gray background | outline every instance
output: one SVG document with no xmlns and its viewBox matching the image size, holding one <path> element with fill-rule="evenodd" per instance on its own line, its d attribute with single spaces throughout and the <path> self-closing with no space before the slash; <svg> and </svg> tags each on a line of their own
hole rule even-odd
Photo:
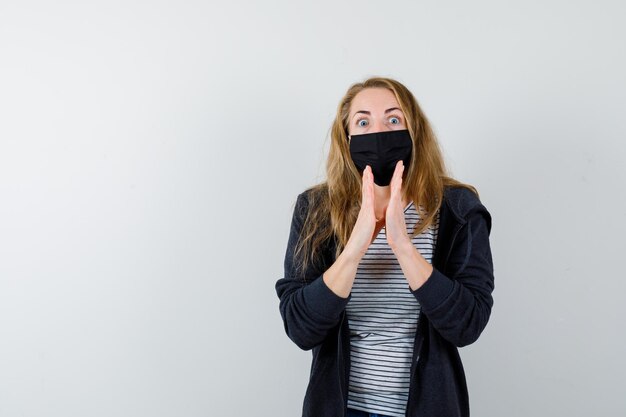
<svg viewBox="0 0 626 417">
<path fill-rule="evenodd" d="M 473 416 L 622 416 L 626 413 L 624 309 L 623 235 L 626 231 L 624 103 L 626 99 L 625 7 L 621 1 L 491 1 L 206 2 L 156 1 L 46 2 L 2 1 L 0 7 L 0 416 L 298 416 L 307 381 L 310 353 L 299 350 L 284 334 L 273 284 L 280 276 L 296 194 L 323 178 L 329 128 L 338 101 L 350 84 L 372 75 L 392 76 L 409 86 L 435 127 L 454 177 L 476 186 L 493 217 L 492 242 L 496 278 L 495 303 L 490 323 L 478 342 L 460 350 L 466 367 Z"/>
</svg>

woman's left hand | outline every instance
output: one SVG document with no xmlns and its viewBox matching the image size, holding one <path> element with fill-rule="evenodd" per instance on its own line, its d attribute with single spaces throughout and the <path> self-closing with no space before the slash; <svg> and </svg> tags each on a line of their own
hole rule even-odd
<svg viewBox="0 0 626 417">
<path fill-rule="evenodd" d="M 404 214 L 404 208 L 402 202 L 402 176 L 404 169 L 403 161 L 399 160 L 396 165 L 392 179 L 390 183 L 390 199 L 386 210 L 385 231 L 388 244 L 394 251 L 398 248 L 406 244 L 411 244 L 407 231 Z"/>
</svg>

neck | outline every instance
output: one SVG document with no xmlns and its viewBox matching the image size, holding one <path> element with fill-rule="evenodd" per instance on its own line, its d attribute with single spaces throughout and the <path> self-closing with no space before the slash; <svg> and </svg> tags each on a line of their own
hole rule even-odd
<svg viewBox="0 0 626 417">
<path fill-rule="evenodd" d="M 385 215 L 385 212 L 389 202 L 390 198 L 390 186 L 380 186 L 374 183 L 375 212 L 377 219 L 383 219 Z M 402 200 L 402 208 L 404 209 L 408 204 L 403 195 Z"/>
</svg>

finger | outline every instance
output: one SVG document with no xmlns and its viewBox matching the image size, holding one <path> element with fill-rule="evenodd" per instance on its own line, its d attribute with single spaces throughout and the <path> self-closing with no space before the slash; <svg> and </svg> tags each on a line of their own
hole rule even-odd
<svg viewBox="0 0 626 417">
<path fill-rule="evenodd" d="M 368 184 L 367 177 L 368 175 L 367 166 L 366 166 L 362 173 L 362 205 L 363 205 L 367 204 L 369 192 L 368 191 Z"/>
<path fill-rule="evenodd" d="M 372 167 L 368 165 L 367 168 L 368 168 L 367 173 L 367 185 L 368 197 L 368 202 L 373 213 L 374 209 L 374 175 L 372 172 Z"/>
<path fill-rule="evenodd" d="M 391 183 L 391 190 L 392 198 L 399 198 L 399 192 L 401 189 L 402 175 L 404 168 L 402 159 L 396 163 L 394 172 Z"/>
<path fill-rule="evenodd" d="M 371 167 L 367 164 L 363 172 L 363 181 L 362 187 L 363 201 L 363 205 L 368 207 L 371 205 L 372 201 L 371 178 L 370 180 L 371 172 Z"/>
<path fill-rule="evenodd" d="M 394 174 L 401 178 L 403 170 L 404 170 L 404 165 L 402 160 L 399 160 L 396 165 L 396 168 Z"/>
</svg>

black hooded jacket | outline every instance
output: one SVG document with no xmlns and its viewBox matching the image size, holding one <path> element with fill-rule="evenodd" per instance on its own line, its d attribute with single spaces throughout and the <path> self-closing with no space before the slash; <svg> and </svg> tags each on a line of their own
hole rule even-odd
<svg viewBox="0 0 626 417">
<path fill-rule="evenodd" d="M 434 269 L 427 281 L 419 288 L 412 292 L 422 307 L 416 332 L 406 417 L 469 417 L 469 398 L 463 366 L 457 348 L 475 342 L 488 322 L 493 304 L 494 274 L 489 238 L 491 227 L 491 216 L 475 194 L 464 187 L 446 187 L 440 211 L 439 228 L 432 264 Z M 293 254 L 308 208 L 308 190 L 298 195 L 294 210 L 284 264 L 284 276 L 276 282 L 275 289 L 280 300 L 279 308 L 287 335 L 300 349 L 311 350 L 313 355 L 309 382 L 303 405 L 303 417 L 344 417 L 347 411 L 348 381 L 350 370 L 350 338 L 345 308 L 350 298 L 343 298 L 335 294 L 327 287 L 322 278 L 323 274 L 334 262 L 334 244 L 331 240 L 324 250 L 324 262 L 310 267 L 301 275 L 296 274 Z"/>
</svg>

